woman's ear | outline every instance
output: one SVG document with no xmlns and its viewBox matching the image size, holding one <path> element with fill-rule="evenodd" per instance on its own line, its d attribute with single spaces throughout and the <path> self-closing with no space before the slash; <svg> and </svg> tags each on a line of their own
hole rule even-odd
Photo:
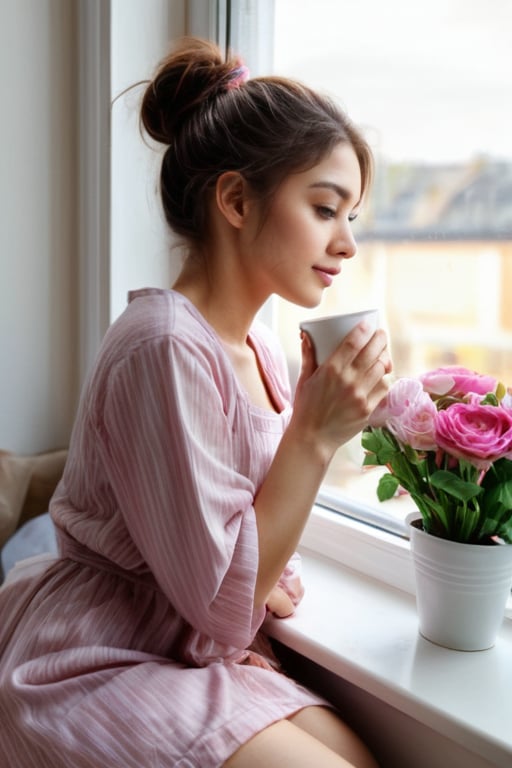
<svg viewBox="0 0 512 768">
<path fill-rule="evenodd" d="M 232 171 L 228 171 L 220 175 L 217 180 L 215 192 L 216 203 L 219 211 L 231 225 L 238 229 L 243 226 L 248 211 L 249 203 L 247 192 L 247 183 L 239 172 Z"/>
</svg>

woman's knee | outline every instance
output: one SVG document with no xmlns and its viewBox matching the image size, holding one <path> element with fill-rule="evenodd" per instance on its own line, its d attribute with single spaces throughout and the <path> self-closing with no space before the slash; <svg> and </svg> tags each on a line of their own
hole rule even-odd
<svg viewBox="0 0 512 768">
<path fill-rule="evenodd" d="M 301 710 L 289 719 L 295 725 L 304 730 L 357 768 L 378 768 L 378 764 L 368 748 L 362 740 L 340 717 L 334 710 L 320 706 L 310 706 Z"/>
<path fill-rule="evenodd" d="M 318 730 L 318 717 L 313 717 L 313 728 L 309 728 L 311 719 L 307 714 L 299 718 L 301 725 L 292 721 L 298 717 L 276 722 L 261 731 L 238 749 L 224 765 L 224 768 L 280 768 L 284 765 L 292 765 L 296 768 L 309 768 L 320 765 L 324 768 L 376 768 L 376 763 L 352 731 L 345 726 L 345 740 L 339 735 L 336 740 L 333 734 L 329 737 L 336 746 L 342 745 L 346 752 L 337 752 L 311 731 Z M 327 726 L 323 725 L 320 730 L 335 731 L 336 727 L 332 723 Z M 356 748 L 356 743 L 362 747 L 360 753 Z M 354 736 L 354 743 L 349 737 Z M 357 761 L 352 760 L 352 754 Z"/>
</svg>

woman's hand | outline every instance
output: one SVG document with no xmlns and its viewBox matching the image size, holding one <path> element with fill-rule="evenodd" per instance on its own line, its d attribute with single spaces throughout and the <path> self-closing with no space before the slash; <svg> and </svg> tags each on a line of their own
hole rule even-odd
<svg viewBox="0 0 512 768">
<path fill-rule="evenodd" d="M 302 336 L 302 365 L 295 396 L 293 421 L 294 427 L 314 442 L 319 441 L 334 451 L 366 426 L 369 416 L 387 392 L 386 374 L 390 373 L 392 365 L 387 346 L 387 338 L 384 331 L 378 330 L 372 334 L 365 324 L 361 323 L 352 330 L 323 364 L 317 367 L 312 342 L 305 332 Z"/>
<path fill-rule="evenodd" d="M 349 333 L 330 357 L 322 365 L 317 367 L 311 341 L 304 334 L 302 345 L 302 367 L 297 386 L 293 413 L 265 479 L 259 489 L 254 501 L 258 532 L 259 564 L 255 594 L 255 605 L 265 605 L 273 612 L 280 610 L 274 588 L 288 560 L 297 548 L 300 537 L 330 462 L 336 450 L 356 434 L 367 424 L 369 416 L 387 392 L 385 375 L 392 370 L 385 333 L 379 330 L 374 333 L 362 323 Z"/>
<path fill-rule="evenodd" d="M 266 601 L 266 609 L 279 618 L 284 618 L 291 615 L 295 609 L 295 605 L 283 588 L 278 585 L 276 585 L 271 591 Z"/>
</svg>

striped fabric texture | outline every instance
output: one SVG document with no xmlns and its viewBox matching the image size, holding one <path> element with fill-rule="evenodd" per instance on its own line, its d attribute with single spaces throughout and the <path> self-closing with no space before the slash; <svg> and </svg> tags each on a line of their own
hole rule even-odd
<svg viewBox="0 0 512 768">
<path fill-rule="evenodd" d="M 264 727 L 308 705 L 325 703 L 275 669 L 269 652 L 260 631 L 265 612 L 254 610 L 253 597 L 258 562 L 257 535 L 253 500 L 290 417 L 290 395 L 285 363 L 277 342 L 267 328 L 255 324 L 250 338 L 279 414 L 255 407 L 241 388 L 217 335 L 185 297 L 173 291 L 147 289 L 130 294 L 128 307 L 108 331 L 80 402 L 64 475 L 51 503 L 51 514 L 57 529 L 60 557 L 21 562 L 12 572 L 0 592 L 0 768 L 181 768 L 221 766 L 236 749 Z M 293 557 L 279 582 L 297 604 L 302 592 L 298 556 Z"/>
</svg>

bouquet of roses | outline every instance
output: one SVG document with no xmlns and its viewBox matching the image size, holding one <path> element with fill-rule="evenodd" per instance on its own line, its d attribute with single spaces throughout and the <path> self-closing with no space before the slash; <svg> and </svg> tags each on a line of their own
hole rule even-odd
<svg viewBox="0 0 512 768">
<path fill-rule="evenodd" d="M 417 378 L 400 378 L 391 387 L 387 395 L 374 412 L 362 436 L 362 445 L 366 452 L 364 466 L 384 465 L 389 471 L 380 478 L 377 494 L 380 501 L 391 498 L 401 488 L 409 493 L 421 514 L 424 531 L 449 540 L 470 543 L 488 543 L 492 539 L 512 544 L 512 397 L 496 379 L 456 366 L 431 370 Z"/>
</svg>

